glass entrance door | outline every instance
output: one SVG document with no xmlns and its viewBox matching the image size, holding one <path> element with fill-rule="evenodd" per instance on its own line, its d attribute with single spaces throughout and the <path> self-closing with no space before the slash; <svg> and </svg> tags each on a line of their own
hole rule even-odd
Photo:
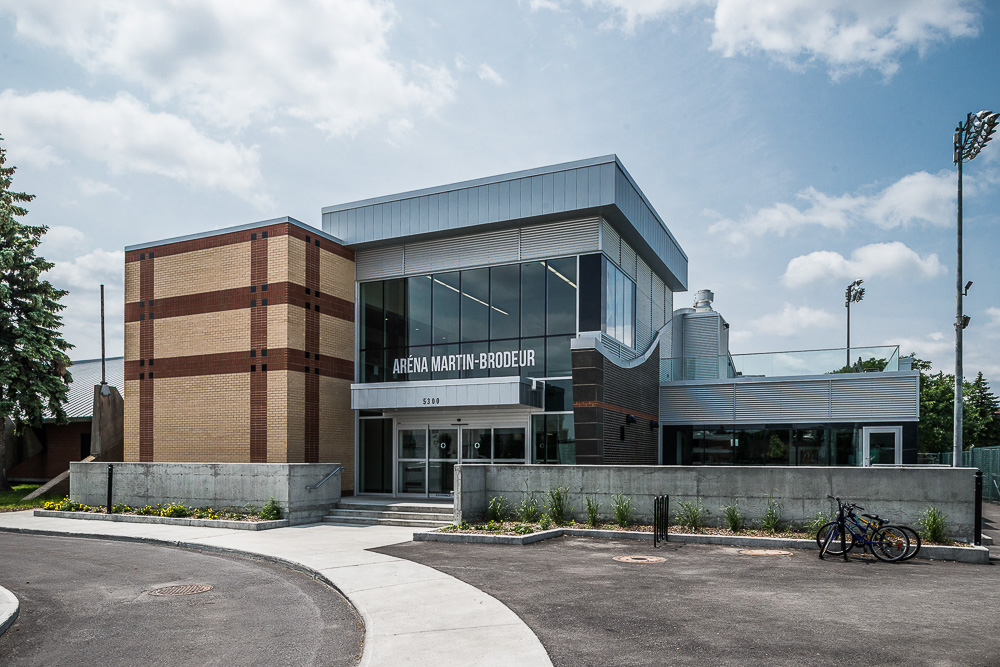
<svg viewBox="0 0 1000 667">
<path fill-rule="evenodd" d="M 454 467 L 459 459 L 459 428 L 430 428 L 429 435 L 428 492 L 432 495 L 452 494 L 454 490 Z"/>
<path fill-rule="evenodd" d="M 873 465 L 887 465 L 900 464 L 902 456 L 902 427 L 863 427 L 863 465 L 867 467 Z"/>
</svg>

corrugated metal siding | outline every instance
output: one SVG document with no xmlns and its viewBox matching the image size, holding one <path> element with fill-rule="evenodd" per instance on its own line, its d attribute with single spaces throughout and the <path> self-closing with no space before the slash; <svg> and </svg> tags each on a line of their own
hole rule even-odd
<svg viewBox="0 0 1000 667">
<path fill-rule="evenodd" d="M 637 279 L 636 256 L 635 252 L 624 240 L 621 244 L 621 261 L 620 265 L 623 271 L 634 281 Z"/>
<path fill-rule="evenodd" d="M 524 227 L 520 231 L 520 259 L 531 259 L 555 256 L 589 253 L 599 251 L 599 222 L 597 218 L 586 219 Z"/>
<path fill-rule="evenodd" d="M 73 379 L 68 388 L 67 397 L 64 409 L 68 418 L 92 417 L 93 411 L 94 387 L 100 384 L 101 378 L 101 360 L 74 361 L 68 369 Z M 119 390 L 119 393 L 124 394 L 124 357 L 113 357 L 105 360 L 105 375 L 107 383 Z M 48 419 L 53 416 L 46 409 L 43 413 L 44 418 Z"/>
<path fill-rule="evenodd" d="M 422 274 L 467 267 L 514 262 L 518 261 L 518 229 L 501 231 L 414 243 L 404 246 L 406 274 Z"/>
<path fill-rule="evenodd" d="M 697 384 L 664 384 L 660 391 L 660 421 L 671 424 L 734 424 L 843 422 L 876 421 L 894 419 L 913 421 L 918 417 L 919 374 L 908 375 L 833 376 L 829 378 L 801 380 L 725 381 Z M 729 396 L 729 403 L 719 398 Z"/>
<path fill-rule="evenodd" d="M 404 257 L 402 245 L 358 250 L 355 255 L 356 273 L 356 279 L 362 281 L 400 275 L 404 273 L 403 257 Z"/>
<path fill-rule="evenodd" d="M 720 327 L 718 315 L 714 316 L 708 316 L 688 316 L 683 318 L 682 357 L 687 358 L 713 358 L 719 356 L 719 340 L 718 335 Z M 711 379 L 702 377 L 693 379 Z"/>
<path fill-rule="evenodd" d="M 853 415 L 859 415 L 867 417 L 880 416 L 916 417 L 919 398 L 919 382 L 915 382 L 909 377 L 877 377 L 873 374 L 869 376 L 862 375 L 849 382 L 833 383 L 832 388 L 832 415 L 836 417 L 847 417 Z"/>
<path fill-rule="evenodd" d="M 652 325 L 655 330 L 661 328 L 670 317 L 672 313 L 672 309 L 665 308 L 664 294 L 669 291 L 661 279 L 653 273 L 652 278 Z"/>
<path fill-rule="evenodd" d="M 602 239 L 601 240 L 601 249 L 614 263 L 619 264 L 621 260 L 621 238 L 617 231 L 605 220 L 602 219 L 601 230 Z"/>
</svg>

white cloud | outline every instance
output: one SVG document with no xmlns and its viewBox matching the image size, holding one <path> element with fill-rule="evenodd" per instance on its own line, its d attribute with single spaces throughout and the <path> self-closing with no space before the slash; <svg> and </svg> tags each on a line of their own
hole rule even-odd
<svg viewBox="0 0 1000 667">
<path fill-rule="evenodd" d="M 0 93 L 0 124 L 10 138 L 10 145 L 43 152 L 74 150 L 105 163 L 115 173 L 134 172 L 159 175 L 193 185 L 224 189 L 263 208 L 271 204 L 264 191 L 257 148 L 244 146 L 228 141 L 217 141 L 199 132 L 188 120 L 166 113 L 150 111 L 146 105 L 125 92 L 108 101 L 91 100 L 70 91 L 51 91 L 20 95 L 10 89 Z"/>
<path fill-rule="evenodd" d="M 930 45 L 952 39 L 976 36 L 979 31 L 976 0 L 916 0 L 883 2 L 867 0 L 770 0 L 765 3 L 742 0 L 583 0 L 587 6 L 597 6 L 612 15 L 603 25 L 632 33 L 638 24 L 692 11 L 704 6 L 714 7 L 712 48 L 727 57 L 760 52 L 787 66 L 798 69 L 812 62 L 824 63 L 834 78 L 870 68 L 890 77 L 898 70 L 900 56 L 914 49 L 922 54 Z M 548 0 L 532 0 L 532 9 L 558 7 Z"/>
<path fill-rule="evenodd" d="M 748 237 L 769 234 L 787 235 L 806 227 L 815 226 L 842 231 L 854 224 L 872 224 L 885 230 L 915 224 L 927 224 L 944 227 L 954 222 L 955 196 L 954 172 L 944 170 L 935 175 L 922 171 L 910 174 L 874 194 L 855 193 L 831 196 L 810 187 L 798 192 L 796 198 L 802 203 L 797 205 L 781 202 L 749 213 L 739 220 L 728 219 L 710 210 L 705 212 L 719 219 L 709 227 L 709 232 L 722 234 L 732 243 L 745 243 Z"/>
<path fill-rule="evenodd" d="M 237 128 L 281 113 L 313 124 L 331 136 L 352 133 L 369 124 L 402 116 L 432 113 L 454 98 L 455 83 L 447 68 L 417 63 L 403 64 L 390 59 L 388 35 L 397 16 L 389 2 L 359 0 L 317 0 L 289 3 L 278 0 L 260 0 L 250 3 L 209 0 L 195 3 L 176 0 L 146 4 L 120 0 L 91 3 L 69 0 L 35 3 L 0 0 L 0 5 L 15 15 L 18 34 L 64 51 L 92 75 L 110 74 L 144 87 L 158 104 L 177 104 L 215 126 Z"/>
<path fill-rule="evenodd" d="M 100 284 L 118 285 L 124 281 L 124 251 L 107 251 L 100 249 L 96 249 L 88 253 L 67 261 L 56 261 L 54 267 L 44 274 L 46 279 L 57 287 L 70 290 L 79 289 L 98 289 Z"/>
<path fill-rule="evenodd" d="M 775 336 L 794 336 L 810 330 L 830 328 L 836 324 L 836 319 L 832 314 L 824 310 L 811 308 L 807 306 L 795 307 L 786 302 L 780 312 L 768 314 L 749 322 L 749 326 L 758 333 Z"/>
<path fill-rule="evenodd" d="M 70 255 L 78 253 L 85 240 L 85 236 L 83 232 L 73 227 L 57 225 L 50 227 L 42 237 L 41 243 L 38 249 L 38 254 L 50 261 Z"/>
<path fill-rule="evenodd" d="M 932 361 L 935 369 L 946 369 L 951 363 L 951 373 L 954 373 L 954 333 L 950 339 L 940 332 L 933 332 L 924 336 L 897 338 L 883 343 L 889 345 L 899 345 L 900 354 L 904 356 L 912 354 L 921 359 Z"/>
<path fill-rule="evenodd" d="M 849 259 L 834 251 L 818 251 L 792 259 L 788 264 L 782 279 L 787 286 L 797 287 L 827 280 L 840 279 L 871 278 L 877 276 L 903 277 L 916 280 L 932 278 L 947 272 L 934 253 L 922 258 L 902 242 L 895 242 L 870 244 L 854 250 Z"/>
<path fill-rule="evenodd" d="M 504 82 L 503 78 L 489 65 L 483 62 L 478 69 L 478 75 L 481 80 L 490 82 L 496 85 L 502 85 Z"/>
<path fill-rule="evenodd" d="M 108 194 L 121 194 L 119 190 L 113 186 L 107 183 L 85 177 L 79 177 L 75 179 L 78 190 L 86 196 L 96 196 Z"/>
</svg>

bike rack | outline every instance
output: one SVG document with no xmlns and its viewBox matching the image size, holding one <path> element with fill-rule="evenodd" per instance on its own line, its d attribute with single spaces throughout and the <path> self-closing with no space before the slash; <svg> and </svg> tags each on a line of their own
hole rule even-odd
<svg viewBox="0 0 1000 667">
<path fill-rule="evenodd" d="M 654 496 L 653 523 L 653 534 L 654 548 L 658 548 L 660 542 L 668 542 L 669 513 L 669 495 Z"/>
</svg>

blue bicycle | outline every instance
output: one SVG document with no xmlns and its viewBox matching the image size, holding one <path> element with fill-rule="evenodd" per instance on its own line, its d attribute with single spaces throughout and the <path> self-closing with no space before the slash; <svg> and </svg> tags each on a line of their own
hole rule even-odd
<svg viewBox="0 0 1000 667">
<path fill-rule="evenodd" d="M 836 555 L 842 554 L 846 561 L 848 552 L 858 545 L 869 550 L 877 559 L 887 562 L 896 562 L 905 558 L 909 550 L 910 542 L 906 532 L 897 527 L 876 525 L 871 522 L 863 522 L 853 511 L 864 508 L 854 504 L 841 502 L 840 498 L 828 497 L 837 501 L 838 505 L 837 519 L 824 525 L 817 533 L 817 541 L 821 545 L 819 557 L 823 559 L 827 554 Z"/>
</svg>

